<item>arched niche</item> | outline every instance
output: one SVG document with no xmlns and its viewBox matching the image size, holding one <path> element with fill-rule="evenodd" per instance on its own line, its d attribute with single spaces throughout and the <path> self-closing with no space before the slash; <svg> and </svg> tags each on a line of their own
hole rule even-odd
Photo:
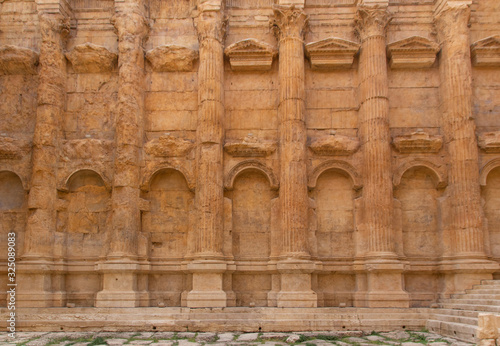
<svg viewBox="0 0 500 346">
<path fill-rule="evenodd" d="M 235 261 L 244 261 L 248 263 L 267 263 L 271 252 L 271 238 L 272 200 L 277 197 L 277 191 L 273 190 L 270 182 L 268 173 L 254 166 L 249 166 L 235 174 L 233 180 L 232 189 L 226 192 L 232 203 L 232 230 L 231 234 L 232 250 Z M 232 276 L 232 287 L 236 297 L 236 306 L 267 306 L 267 295 L 271 288 L 271 275 L 266 273 L 253 273 L 237 271 Z"/>
<path fill-rule="evenodd" d="M 150 201 L 150 209 L 142 213 L 142 230 L 150 241 L 149 248 L 150 261 L 157 263 L 172 261 L 178 264 L 188 252 L 188 237 L 190 233 L 194 199 L 194 195 L 190 190 L 184 175 L 180 171 L 170 168 L 157 170 L 151 178 L 148 191 L 144 194 L 144 198 Z M 168 306 L 181 306 L 181 294 L 186 288 L 187 283 L 186 275 L 182 273 L 151 273 L 148 278 L 151 306 L 157 306 L 160 302 Z"/>
<path fill-rule="evenodd" d="M 440 189 L 443 181 L 436 171 L 427 165 L 418 165 L 407 168 L 402 174 L 394 191 L 394 197 L 400 201 L 401 205 L 401 210 L 403 241 L 403 252 L 408 258 L 423 259 L 428 259 L 437 258 L 442 254 L 439 218 L 439 204 L 438 199 L 442 194 Z"/>
<path fill-rule="evenodd" d="M 0 243 L 2 247 L 0 250 L 0 256 L 6 260 L 7 256 L 8 233 L 15 232 L 17 255 L 22 255 L 23 244 L 26 221 L 26 212 L 25 208 L 26 194 L 22 181 L 18 175 L 10 171 L 0 171 Z M 7 287 L 7 281 L 8 277 L 6 272 L 7 265 L 0 272 L 0 283 L 3 287 Z M 0 307 L 5 307 L 7 303 L 5 289 L 0 294 Z"/>
<path fill-rule="evenodd" d="M 487 223 L 488 234 L 490 238 L 485 241 L 489 241 L 489 251 L 493 259 L 500 262 L 500 161 L 498 166 L 489 169 L 488 174 L 485 178 L 485 183 L 482 192 L 482 198 L 484 202 L 484 212 Z M 500 273 L 496 274 L 500 276 Z"/>
<path fill-rule="evenodd" d="M 332 167 L 321 172 L 317 177 L 310 195 L 316 201 L 316 206 L 317 228 L 316 232 L 317 250 L 318 257 L 322 258 L 343 257 L 350 257 L 354 256 L 354 205 L 355 191 L 352 176 L 349 172 L 336 167 Z"/>
</svg>

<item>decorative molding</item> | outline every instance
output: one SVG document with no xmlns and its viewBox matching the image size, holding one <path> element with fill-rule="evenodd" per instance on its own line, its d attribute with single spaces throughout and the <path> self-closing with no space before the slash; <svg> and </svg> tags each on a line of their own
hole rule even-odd
<svg viewBox="0 0 500 346">
<path fill-rule="evenodd" d="M 500 131 L 495 131 L 497 132 L 489 132 L 478 135 L 478 144 L 480 148 L 484 151 L 488 153 L 500 153 Z"/>
<path fill-rule="evenodd" d="M 22 141 L 14 138 L 8 137 L 0 137 L 0 160 L 19 160 L 30 152 L 32 146 L 31 142 Z"/>
<path fill-rule="evenodd" d="M 70 61 L 76 73 L 91 73 L 110 72 L 115 68 L 118 58 L 117 54 L 110 52 L 107 48 L 90 43 L 85 43 L 74 47 L 71 51 L 65 54 L 66 58 Z"/>
<path fill-rule="evenodd" d="M 305 32 L 308 26 L 309 16 L 305 14 L 304 10 L 293 5 L 291 6 L 285 6 L 275 5 L 273 8 L 275 18 L 270 20 L 270 26 L 273 30 L 278 40 L 293 37 L 303 40 Z"/>
<path fill-rule="evenodd" d="M 430 135 L 421 129 L 408 135 L 398 136 L 393 139 L 393 144 L 396 149 L 402 153 L 436 153 L 441 149 L 443 142 L 442 136 L 436 135 Z"/>
<path fill-rule="evenodd" d="M 354 42 L 338 38 L 328 38 L 320 41 L 308 43 L 305 47 L 306 55 L 310 59 L 312 68 L 317 69 L 344 68 L 350 68 L 352 65 L 354 60 L 354 56 L 359 52 L 360 45 Z"/>
<path fill-rule="evenodd" d="M 261 172 L 266 175 L 270 184 L 270 188 L 273 190 L 277 190 L 279 187 L 279 181 L 272 169 L 267 166 L 261 162 L 256 160 L 245 160 L 235 165 L 229 172 L 226 176 L 224 181 L 224 187 L 228 190 L 232 190 L 234 185 L 234 181 L 237 176 L 242 172 L 246 170 L 257 170 Z"/>
<path fill-rule="evenodd" d="M 68 174 L 66 178 L 62 181 L 58 183 L 58 188 L 56 188 L 60 191 L 64 191 L 65 192 L 69 190 L 68 187 L 71 178 L 77 173 L 83 171 L 91 171 L 95 173 L 100 177 L 103 182 L 106 189 L 111 190 L 112 186 L 112 181 L 104 174 L 98 171 L 93 167 L 79 167 L 78 169 L 74 170 L 69 174 Z"/>
<path fill-rule="evenodd" d="M 141 184 L 140 189 L 145 192 L 149 191 L 151 182 L 155 176 L 155 175 L 164 170 L 175 170 L 181 173 L 184 177 L 186 181 L 188 188 L 191 192 L 195 191 L 196 182 L 195 178 L 188 167 L 186 167 L 186 162 L 182 162 L 174 160 L 166 162 L 155 162 L 150 166 L 145 168 L 142 174 L 143 178 Z"/>
<path fill-rule="evenodd" d="M 471 45 L 471 56 L 473 65 L 479 67 L 487 67 L 500 66 L 500 35 L 494 35 L 478 41 Z"/>
<path fill-rule="evenodd" d="M 329 170 L 340 171 L 348 175 L 351 179 L 353 185 L 353 189 L 357 190 L 361 189 L 363 185 L 361 176 L 353 166 L 347 162 L 338 160 L 330 160 L 323 162 L 314 168 L 308 179 L 308 187 L 310 190 L 316 188 L 317 180 L 320 175 Z"/>
<path fill-rule="evenodd" d="M 423 37 L 417 36 L 413 36 L 408 38 L 398 41 L 392 43 L 387 46 L 387 53 L 390 63 L 391 68 L 427 68 L 432 66 L 435 62 L 437 53 L 440 51 L 440 45 Z"/>
<path fill-rule="evenodd" d="M 198 37 L 198 41 L 202 44 L 205 40 L 210 39 L 214 39 L 223 44 L 226 37 L 227 30 L 228 20 L 220 10 L 214 9 L 205 9 L 207 10 L 202 10 L 196 18 L 194 18 L 194 24 Z"/>
<path fill-rule="evenodd" d="M 198 57 L 198 51 L 184 47 L 175 45 L 163 45 L 150 50 L 146 54 L 146 58 L 150 63 L 153 70 L 157 72 L 178 71 L 192 71 L 194 62 Z"/>
<path fill-rule="evenodd" d="M 145 144 L 144 148 L 146 153 L 153 156 L 160 157 L 179 157 L 187 155 L 192 149 L 194 144 L 192 141 L 183 139 L 167 134 L 158 138 L 151 140 Z"/>
<path fill-rule="evenodd" d="M 318 155 L 330 156 L 337 155 L 350 155 L 358 150 L 360 145 L 359 139 L 342 135 L 338 135 L 333 130 L 330 135 L 322 136 L 318 138 L 312 139 L 311 143 L 309 146 L 314 153 Z"/>
<path fill-rule="evenodd" d="M 270 140 L 266 140 L 254 137 L 250 134 L 244 138 L 240 140 L 226 140 L 224 147 L 225 151 L 229 154 L 235 157 L 263 157 L 267 156 L 276 151 L 277 145 L 275 141 Z"/>
<path fill-rule="evenodd" d="M 16 74 L 36 74 L 37 70 L 39 55 L 34 51 L 30 49 L 11 45 L 2 45 L 0 48 L 0 74 L 7 74 L 11 75 Z"/>
<path fill-rule="evenodd" d="M 392 18 L 387 10 L 387 6 L 381 5 L 368 6 L 367 4 L 358 6 L 355 18 L 355 32 L 361 40 L 365 39 L 372 36 L 385 35 L 388 23 L 390 22 Z"/>
<path fill-rule="evenodd" d="M 228 56 L 232 70 L 244 71 L 263 70 L 270 70 L 272 65 L 273 59 L 277 54 L 277 50 L 269 44 L 250 38 L 252 39 L 246 39 L 235 43 L 227 47 L 225 51 L 226 56 Z"/>
<path fill-rule="evenodd" d="M 402 177 L 406 171 L 412 168 L 417 167 L 424 167 L 432 171 L 435 177 L 435 188 L 439 189 L 443 188 L 447 186 L 447 173 L 445 165 L 439 165 L 427 160 L 419 158 L 414 158 L 400 165 L 395 172 L 393 176 L 393 186 L 396 187 L 400 185 Z"/>
<path fill-rule="evenodd" d="M 483 185 L 483 187 L 487 185 L 487 179 L 490 172 L 495 169 L 499 167 L 500 167 L 500 158 L 496 158 L 486 163 L 482 168 L 480 172 L 479 182 L 482 187 Z"/>
<path fill-rule="evenodd" d="M 85 160 L 91 162 L 104 162 L 112 160 L 114 141 L 90 138 L 84 138 L 86 139 L 63 140 L 62 142 L 61 161 L 66 163 L 75 161 L 76 160 Z"/>
</svg>

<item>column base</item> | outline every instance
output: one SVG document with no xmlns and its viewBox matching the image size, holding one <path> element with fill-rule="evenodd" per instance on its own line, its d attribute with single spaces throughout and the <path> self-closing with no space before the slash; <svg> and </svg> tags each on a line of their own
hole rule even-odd
<svg viewBox="0 0 500 346">
<path fill-rule="evenodd" d="M 144 296 L 142 292 L 138 292 L 137 285 L 137 273 L 140 269 L 138 263 L 121 263 L 117 261 L 113 262 L 99 263 L 96 268 L 103 273 L 102 278 L 103 290 L 97 293 L 96 296 L 95 307 L 117 307 L 121 308 L 126 307 L 139 307 L 141 300 Z"/>
<path fill-rule="evenodd" d="M 317 307 L 317 295 L 311 288 L 312 273 L 315 266 L 313 262 L 305 260 L 298 260 L 289 259 L 277 263 L 277 268 L 281 275 L 280 291 L 276 294 L 276 303 L 277 307 L 302 307 L 306 308 Z"/>
</svg>

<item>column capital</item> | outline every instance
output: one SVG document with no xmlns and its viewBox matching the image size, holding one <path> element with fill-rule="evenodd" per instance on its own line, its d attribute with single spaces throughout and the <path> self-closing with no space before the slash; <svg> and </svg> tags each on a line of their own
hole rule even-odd
<svg viewBox="0 0 500 346">
<path fill-rule="evenodd" d="M 360 5 L 357 9 L 355 20 L 355 31 L 362 41 L 363 40 L 371 36 L 385 36 L 387 26 L 391 19 L 391 17 L 387 10 L 387 6 L 375 5 L 375 6 Z"/>
<path fill-rule="evenodd" d="M 119 10 L 112 16 L 111 22 L 115 28 L 117 34 L 119 38 L 125 36 L 136 36 L 145 37 L 149 32 L 150 27 L 148 21 L 137 6 Z"/>
<path fill-rule="evenodd" d="M 198 38 L 200 43 L 207 39 L 214 39 L 223 44 L 225 40 L 226 35 L 227 19 L 224 14 L 221 10 L 212 10 L 212 5 L 208 11 L 208 9 L 200 12 L 198 16 L 194 20 L 194 25 L 197 32 Z"/>
<path fill-rule="evenodd" d="M 468 27 L 470 19 L 470 5 L 463 2 L 454 1 L 456 2 L 447 2 L 438 8 L 434 15 L 434 23 L 438 32 L 438 36 L 441 37 L 441 41 L 445 40 L 451 36 L 464 34 L 468 34 Z"/>
<path fill-rule="evenodd" d="M 306 28 L 307 28 L 309 18 L 301 8 L 298 8 L 294 5 L 290 6 L 274 6 L 273 9 L 275 17 L 270 23 L 270 25 L 274 30 L 276 37 L 280 40 L 292 37 L 303 40 Z"/>
<path fill-rule="evenodd" d="M 38 15 L 40 30 L 42 38 L 48 35 L 59 34 L 63 37 L 68 36 L 70 31 L 70 19 L 62 14 L 56 13 L 39 12 Z"/>
</svg>

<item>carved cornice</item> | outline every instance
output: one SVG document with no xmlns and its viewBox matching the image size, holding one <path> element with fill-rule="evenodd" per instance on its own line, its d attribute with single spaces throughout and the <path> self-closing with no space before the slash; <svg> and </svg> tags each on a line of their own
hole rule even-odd
<svg viewBox="0 0 500 346">
<path fill-rule="evenodd" d="M 241 140 L 227 140 L 224 146 L 225 151 L 231 155 L 235 157 L 264 157 L 269 155 L 275 151 L 277 147 L 277 143 L 274 141 L 257 138 L 249 135 Z"/>
<path fill-rule="evenodd" d="M 118 59 L 117 54 L 110 52 L 107 48 L 90 43 L 86 43 L 74 47 L 71 51 L 65 54 L 66 57 L 71 63 L 76 73 L 87 73 L 108 72 L 113 70 L 116 65 Z"/>
<path fill-rule="evenodd" d="M 233 70 L 267 70 L 271 69 L 273 59 L 277 54 L 277 50 L 269 44 L 253 39 L 245 39 L 228 46 L 225 50 L 225 54 L 229 57 L 230 65 Z"/>
<path fill-rule="evenodd" d="M 500 35 L 494 35 L 478 41 L 471 45 L 471 53 L 472 61 L 473 65 L 480 67 L 500 66 Z"/>
<path fill-rule="evenodd" d="M 436 153 L 441 149 L 443 141 L 442 136 L 431 135 L 420 129 L 408 135 L 399 136 L 394 138 L 393 143 L 394 147 L 401 153 Z"/>
<path fill-rule="evenodd" d="M 216 39 L 219 43 L 224 44 L 225 39 L 228 20 L 221 11 L 202 11 L 194 20 L 194 25 L 197 32 L 199 42 L 202 42 L 208 39 Z"/>
<path fill-rule="evenodd" d="M 357 151 L 360 145 L 360 141 L 356 138 L 340 135 L 335 134 L 333 131 L 330 135 L 322 136 L 318 138 L 313 139 L 309 147 L 315 154 L 320 155 L 328 156 L 341 155 L 350 155 Z"/>
<path fill-rule="evenodd" d="M 174 45 L 163 45 L 165 46 L 160 46 L 148 51 L 146 54 L 146 58 L 150 63 L 154 71 L 162 72 L 169 71 L 192 71 L 194 61 L 198 58 L 198 52 L 194 50 L 185 47 Z"/>
<path fill-rule="evenodd" d="M 24 141 L 17 139 L 9 137 L 0 137 L 0 160 L 7 159 L 12 159 L 16 160 L 20 159 L 29 153 L 32 145 L 31 142 Z"/>
<path fill-rule="evenodd" d="M 179 138 L 169 135 L 165 135 L 158 138 L 152 140 L 146 143 L 144 147 L 146 153 L 153 156 L 160 157 L 181 157 L 186 155 L 190 152 L 193 147 L 194 143 L 192 141 Z"/>
<path fill-rule="evenodd" d="M 312 68 L 319 69 L 344 68 L 349 68 L 353 63 L 354 57 L 359 50 L 360 45 L 356 43 L 338 38 L 328 38 L 323 40 L 307 44 L 305 47 L 306 54 L 310 59 Z"/>
<path fill-rule="evenodd" d="M 432 66 L 436 60 L 436 56 L 440 49 L 438 44 L 425 38 L 418 36 L 414 36 L 389 44 L 387 47 L 387 54 L 390 59 L 390 64 L 391 68 L 423 68 Z"/>
<path fill-rule="evenodd" d="M 308 26 L 308 22 L 309 18 L 303 10 L 292 5 L 293 6 L 274 6 L 273 9 L 275 18 L 271 20 L 270 25 L 279 41 L 285 38 L 296 38 L 303 40 L 305 32 Z"/>
<path fill-rule="evenodd" d="M 0 46 L 0 74 L 37 74 L 36 67 L 38 64 L 38 53 L 30 49 L 11 45 Z"/>
<path fill-rule="evenodd" d="M 500 153 L 500 131 L 495 131 L 497 132 L 489 132 L 481 134 L 478 137 L 478 144 L 481 149 L 486 152 L 491 153 Z"/>
<path fill-rule="evenodd" d="M 385 36 L 386 31 L 388 23 L 391 21 L 391 17 L 387 10 L 387 6 L 378 6 L 380 5 L 370 6 L 362 5 L 358 6 L 355 19 L 355 29 L 356 33 L 360 38 L 362 40 L 372 36 Z"/>
</svg>

